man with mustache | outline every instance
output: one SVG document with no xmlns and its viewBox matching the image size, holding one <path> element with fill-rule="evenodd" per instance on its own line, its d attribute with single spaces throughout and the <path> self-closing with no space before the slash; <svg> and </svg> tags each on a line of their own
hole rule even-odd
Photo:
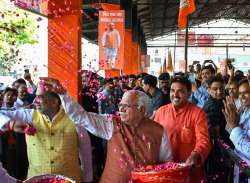
<svg viewBox="0 0 250 183">
<path fill-rule="evenodd" d="M 174 162 L 184 162 L 189 165 L 193 166 L 193 170 L 190 178 L 191 178 L 190 182 L 195 183 L 200 183 L 204 180 L 203 163 L 207 157 L 210 150 L 210 143 L 209 139 L 207 121 L 206 116 L 203 110 L 195 105 L 189 102 L 188 99 L 191 93 L 191 85 L 190 81 L 186 78 L 181 76 L 176 76 L 171 82 L 170 95 L 171 103 L 167 105 L 163 106 L 157 110 L 154 120 L 164 126 L 171 144 L 173 154 L 173 158 Z"/>
<path fill-rule="evenodd" d="M 92 182 L 92 169 L 90 140 L 86 130 L 82 127 L 74 124 L 67 115 L 61 106 L 61 102 L 59 97 L 55 92 L 51 91 L 50 87 L 40 82 L 36 92 L 36 109 L 21 109 L 10 111 L 6 111 L 0 110 L 0 130 L 4 128 L 15 121 L 17 124 L 22 122 L 24 127 L 30 125 L 36 128 L 37 132 L 34 136 L 30 135 L 26 135 L 27 148 L 29 164 L 28 174 L 28 178 L 39 175 L 48 174 L 61 174 L 71 178 L 77 182 L 81 182 L 81 168 L 84 170 L 83 175 L 84 182 Z M 15 126 L 15 123 L 8 126 Z"/>
</svg>

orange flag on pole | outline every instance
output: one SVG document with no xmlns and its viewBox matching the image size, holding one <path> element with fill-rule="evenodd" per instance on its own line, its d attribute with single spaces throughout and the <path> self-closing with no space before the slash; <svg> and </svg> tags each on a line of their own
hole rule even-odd
<svg viewBox="0 0 250 183">
<path fill-rule="evenodd" d="M 172 59 L 171 51 L 169 49 L 168 52 L 168 61 L 166 70 L 169 72 L 173 72 L 173 68 Z"/>
<path fill-rule="evenodd" d="M 188 15 L 192 13 L 196 10 L 195 1 L 196 0 L 180 0 L 179 14 L 178 21 L 178 25 L 179 29 L 185 29 L 187 24 L 187 19 Z"/>
</svg>

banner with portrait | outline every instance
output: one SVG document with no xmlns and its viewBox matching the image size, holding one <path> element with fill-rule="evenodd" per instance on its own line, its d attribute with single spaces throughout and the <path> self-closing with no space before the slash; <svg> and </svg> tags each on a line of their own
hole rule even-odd
<svg viewBox="0 0 250 183">
<path fill-rule="evenodd" d="M 98 37 L 99 51 L 99 61 L 100 69 L 123 69 L 124 61 L 124 45 L 125 19 L 125 15 L 124 10 L 112 10 L 108 11 L 100 11 L 99 14 L 99 32 Z"/>
</svg>

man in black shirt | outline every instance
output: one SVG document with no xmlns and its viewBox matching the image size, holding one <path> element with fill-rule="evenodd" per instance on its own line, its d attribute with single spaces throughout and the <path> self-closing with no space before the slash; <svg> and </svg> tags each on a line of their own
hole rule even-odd
<svg viewBox="0 0 250 183">
<path fill-rule="evenodd" d="M 171 102 L 170 99 L 170 77 L 169 73 L 165 72 L 161 74 L 160 74 L 158 78 L 159 82 L 159 89 L 162 91 L 163 95 L 163 105 L 169 104 Z"/>
</svg>

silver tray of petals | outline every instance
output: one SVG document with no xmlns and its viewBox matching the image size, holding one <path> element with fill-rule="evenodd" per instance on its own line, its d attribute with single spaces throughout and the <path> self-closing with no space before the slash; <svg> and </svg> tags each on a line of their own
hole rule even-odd
<svg viewBox="0 0 250 183">
<path fill-rule="evenodd" d="M 67 177 L 62 175 L 50 174 L 45 174 L 47 175 L 43 175 L 35 176 L 26 180 L 26 181 L 23 182 L 25 183 L 77 183 L 71 179 Z"/>
</svg>

